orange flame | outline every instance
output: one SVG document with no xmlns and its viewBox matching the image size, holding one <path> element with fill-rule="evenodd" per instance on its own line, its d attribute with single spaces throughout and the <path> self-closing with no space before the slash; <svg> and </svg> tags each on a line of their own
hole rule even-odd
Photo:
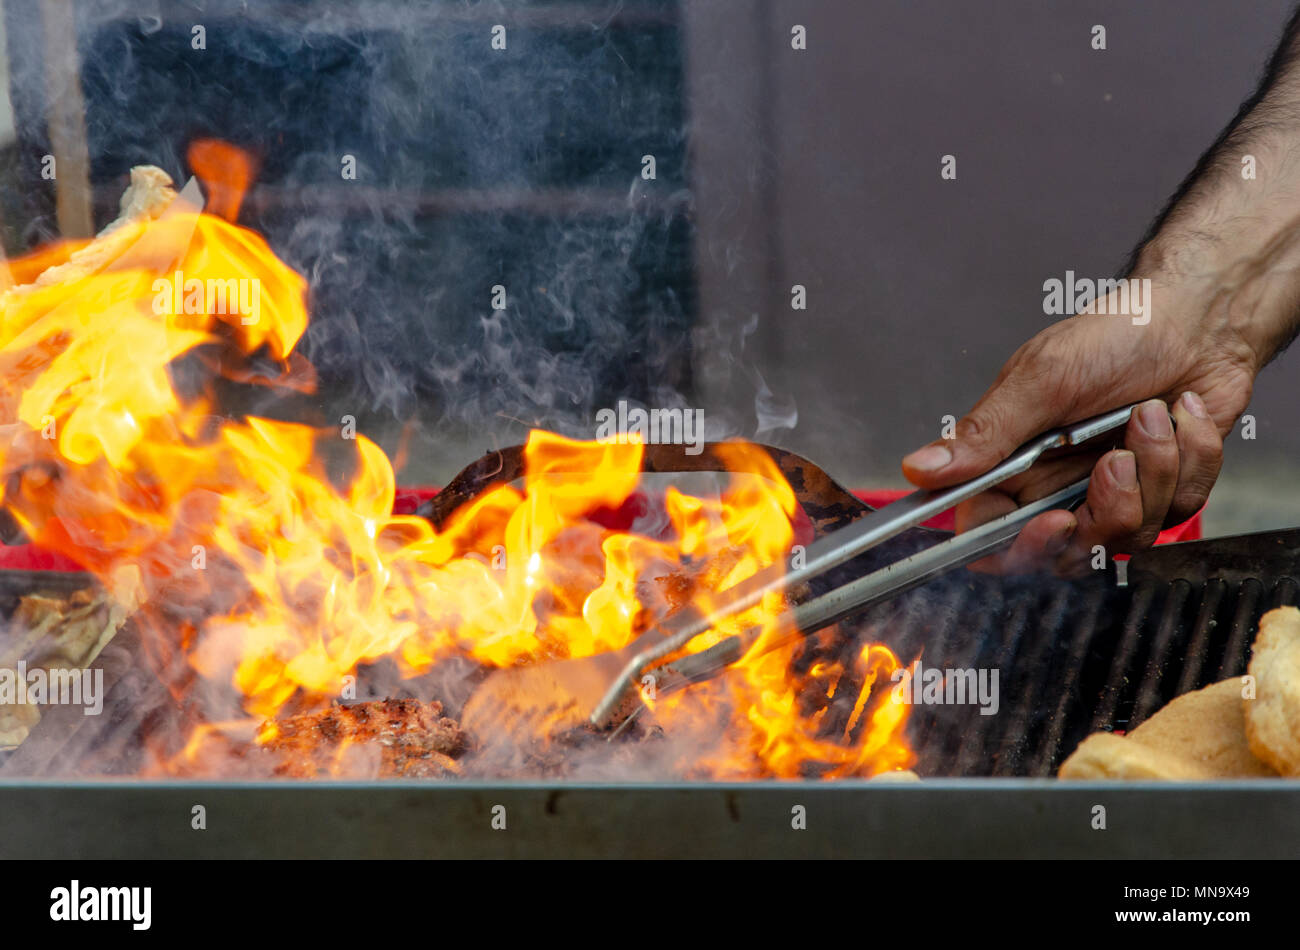
<svg viewBox="0 0 1300 950">
<path fill-rule="evenodd" d="M 256 177 L 257 165 L 250 154 L 229 144 L 218 140 L 201 139 L 193 141 L 187 151 L 188 163 L 194 174 L 203 181 L 208 191 L 207 212 L 231 222 L 236 222 L 247 189 Z"/>
<path fill-rule="evenodd" d="M 439 532 L 425 519 L 394 514 L 394 470 L 380 448 L 368 439 L 263 418 L 221 419 L 212 391 L 181 394 L 172 378 L 176 364 L 222 346 L 286 363 L 307 326 L 304 280 L 280 261 L 258 234 L 233 224 L 254 164 L 222 142 L 192 147 L 190 163 L 206 179 L 215 215 L 175 203 L 161 217 L 124 225 L 119 256 L 48 286 L 22 286 L 0 296 L 0 427 L 12 434 L 0 446 L 0 498 L 35 542 L 80 560 L 120 597 L 137 604 L 156 651 L 185 665 L 228 703 L 189 736 L 187 758 L 225 727 L 249 732 L 249 717 L 272 718 L 287 705 L 329 701 L 360 665 L 387 656 L 412 676 L 456 655 L 496 667 L 589 655 L 624 646 L 665 611 L 664 598 L 652 596 L 655 578 L 693 578 L 691 594 L 701 602 L 789 554 L 795 495 L 764 451 L 739 442 L 718 450 L 734 471 L 715 498 L 668 489 L 661 498 L 669 526 L 653 535 L 607 529 L 588 517 L 599 508 L 618 508 L 640 489 L 641 444 L 596 444 L 534 430 L 526 444 L 524 484 L 494 488 L 463 507 Z M 798 646 L 747 656 L 730 674 L 654 703 L 654 715 L 668 730 L 702 730 L 712 745 L 686 769 L 712 776 L 864 775 L 905 767 L 913 760 L 903 735 L 907 707 L 882 701 L 879 688 L 900 665 L 886 647 L 871 645 L 847 668 L 828 661 L 799 676 L 789 668 Z M 772 598 L 691 645 L 701 650 L 727 634 L 768 625 L 782 605 Z M 66 246 L 14 263 L 25 280 L 72 255 Z M 341 481 L 326 463 L 346 449 L 351 476 Z M 800 705 L 810 689 L 827 701 L 811 712 Z M 828 711 L 848 706 L 844 721 L 831 723 Z"/>
</svg>

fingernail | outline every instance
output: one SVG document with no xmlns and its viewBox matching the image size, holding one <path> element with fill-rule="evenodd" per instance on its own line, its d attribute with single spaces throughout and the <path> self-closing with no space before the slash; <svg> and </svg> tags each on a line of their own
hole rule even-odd
<svg viewBox="0 0 1300 950">
<path fill-rule="evenodd" d="M 1065 551 L 1077 527 L 1077 523 L 1073 521 L 1053 534 L 1046 543 L 1045 547 L 1046 553 L 1050 556 L 1056 556 Z"/>
<path fill-rule="evenodd" d="M 1181 401 L 1184 406 L 1193 417 L 1200 419 L 1204 419 L 1208 417 L 1208 413 L 1203 402 L 1199 396 L 1189 391 L 1182 394 Z"/>
<path fill-rule="evenodd" d="M 1148 435 L 1154 438 L 1161 439 L 1169 438 L 1173 432 L 1167 408 L 1163 401 L 1155 400 L 1143 404 L 1139 409 L 1139 422 Z"/>
<path fill-rule="evenodd" d="M 1135 489 L 1137 485 L 1135 455 L 1129 451 L 1118 451 L 1113 453 L 1108 463 L 1111 476 L 1122 489 Z"/>
<path fill-rule="evenodd" d="M 947 447 L 940 445 L 931 445 L 918 450 L 905 457 L 904 462 L 907 466 L 920 471 L 936 471 L 948 465 L 953 459 L 952 451 Z"/>
</svg>

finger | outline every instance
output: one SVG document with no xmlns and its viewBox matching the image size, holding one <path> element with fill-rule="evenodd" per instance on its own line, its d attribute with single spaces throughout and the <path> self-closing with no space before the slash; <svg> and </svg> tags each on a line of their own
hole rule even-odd
<svg viewBox="0 0 1300 950">
<path fill-rule="evenodd" d="M 976 563 L 973 569 L 984 572 L 1023 573 L 1041 570 L 1047 565 L 1060 572 L 1075 574 L 1083 563 L 1091 560 L 1093 546 L 1100 544 L 1115 552 L 1134 550 L 1146 546 L 1156 538 L 1173 500 L 1179 473 L 1179 448 L 1167 407 L 1163 401 L 1155 398 L 1139 405 L 1126 425 L 1125 451 L 1108 453 L 1095 466 L 1082 520 L 1088 530 L 1078 531 L 1079 519 L 1066 511 L 1047 512 L 1027 524 L 1007 550 Z M 1015 506 L 1058 486 L 1066 472 L 1056 472 L 1043 484 L 1024 484 L 1012 494 L 1002 490 L 983 493 L 957 508 L 958 531 L 964 531 L 1011 511 Z M 1072 469 L 1065 482 L 1079 478 L 1078 465 L 1090 465 L 1085 456 L 1059 460 L 1054 464 Z"/>
<path fill-rule="evenodd" d="M 1168 515 L 1178 483 L 1180 466 L 1179 447 L 1167 405 L 1160 399 L 1153 399 L 1140 404 L 1134 412 L 1126 428 L 1125 445 L 1135 456 L 1138 483 L 1142 501 L 1142 524 L 1131 536 L 1122 540 L 1127 550 L 1137 550 L 1148 546 L 1156 539 Z"/>
<path fill-rule="evenodd" d="M 1137 459 L 1132 451 L 1125 449 L 1105 453 L 1094 468 L 1085 503 L 1076 513 L 1078 528 L 1066 550 L 1057 560 L 1056 571 L 1067 575 L 1077 573 L 1092 557 L 1094 545 L 1102 545 L 1108 554 L 1123 553 L 1132 537 L 1142 528 L 1144 517 L 1142 494 L 1137 477 Z"/>
<path fill-rule="evenodd" d="M 993 490 L 983 492 L 957 505 L 955 509 L 955 525 L 957 533 L 962 533 L 1015 510 L 1020 504 L 1012 494 L 998 488 Z"/>
<path fill-rule="evenodd" d="M 904 476 L 920 487 L 933 489 L 957 483 L 987 471 L 1022 444 L 1059 421 L 1050 403 L 1023 373 L 1012 372 L 993 386 L 967 415 L 956 424 L 953 438 L 938 440 L 906 456 L 902 464 Z"/>
<path fill-rule="evenodd" d="M 955 510 L 956 531 L 962 533 L 1012 511 L 1029 501 L 1039 498 L 1064 485 L 1076 481 L 1088 472 L 1091 463 L 1086 458 L 1067 458 L 1044 463 L 1019 476 L 959 504 Z M 1008 548 L 972 563 L 971 569 L 982 573 L 1001 574 L 1022 574 L 1051 569 L 1055 560 L 1067 546 L 1077 526 L 1073 513 L 1063 508 L 1041 513 L 1027 522 Z"/>
<path fill-rule="evenodd" d="M 1177 486 L 1165 523 L 1167 527 L 1179 524 L 1191 517 L 1204 506 L 1221 469 L 1223 458 L 1222 436 L 1199 396 L 1188 391 L 1178 399 L 1173 410 L 1176 424 L 1179 455 L 1179 472 Z"/>
<path fill-rule="evenodd" d="M 1054 569 L 1057 558 L 1067 550 L 1077 527 L 1077 520 L 1072 512 L 1065 510 L 1052 510 L 1041 514 L 1027 522 L 1006 550 L 971 563 L 971 569 L 983 573 L 1010 574 L 1025 574 Z"/>
<path fill-rule="evenodd" d="M 1018 502 L 1012 495 L 1000 490 L 993 490 L 984 492 L 958 504 L 955 510 L 955 530 L 960 534 L 1014 510 L 1018 506 Z M 969 564 L 970 569 L 984 573 L 999 574 L 1009 572 L 1003 569 L 1005 552 L 998 552 Z"/>
</svg>

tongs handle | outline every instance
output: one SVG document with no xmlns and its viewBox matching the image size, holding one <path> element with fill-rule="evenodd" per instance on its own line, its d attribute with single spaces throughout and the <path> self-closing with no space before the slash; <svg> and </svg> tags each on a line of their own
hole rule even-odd
<svg viewBox="0 0 1300 950">
<path fill-rule="evenodd" d="M 937 490 L 919 490 L 811 543 L 806 549 L 802 566 L 786 571 L 781 564 L 771 566 L 723 592 L 721 603 L 704 616 L 689 611 L 660 625 L 658 642 L 633 656 L 590 717 L 597 726 L 606 722 L 629 686 L 646 667 L 676 651 L 722 621 L 756 605 L 769 593 L 785 590 L 817 577 L 912 527 L 1029 469 L 1047 450 L 1079 445 L 1127 423 L 1135 404 L 1044 433 L 1019 448 L 1004 461 L 983 474 L 954 486 Z M 1086 479 L 1047 498 L 1039 500 L 985 526 L 935 546 L 951 556 L 975 547 L 982 537 L 988 546 L 968 559 L 973 560 L 1014 536 L 1027 518 L 1061 504 L 1057 497 L 1081 497 L 1087 486 Z M 969 561 L 945 560 L 935 554 L 933 568 L 925 577 Z M 965 537 L 963 547 L 943 548 Z M 892 594 L 905 588 L 886 585 Z M 900 565 L 926 554 L 921 552 Z"/>
</svg>

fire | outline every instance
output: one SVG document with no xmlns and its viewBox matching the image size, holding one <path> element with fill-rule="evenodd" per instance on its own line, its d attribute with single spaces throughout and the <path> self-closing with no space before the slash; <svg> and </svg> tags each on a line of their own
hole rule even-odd
<svg viewBox="0 0 1300 950">
<path fill-rule="evenodd" d="M 591 517 L 643 493 L 640 444 L 579 442 L 537 430 L 527 440 L 524 484 L 494 488 L 462 508 L 440 531 L 421 518 L 393 514 L 396 475 L 383 450 L 363 436 L 259 417 L 223 418 L 217 378 L 275 386 L 311 385 L 294 350 L 308 325 L 307 283 L 277 258 L 261 236 L 234 223 L 255 163 L 222 143 L 200 143 L 190 162 L 206 181 L 212 214 L 177 199 L 164 213 L 124 222 L 111 235 L 114 254 L 94 256 L 103 241 L 46 249 L 13 264 L 16 286 L 0 296 L 0 424 L 10 435 L 0 447 L 1 500 L 35 542 L 78 559 L 118 597 L 135 605 L 160 669 L 185 668 L 203 687 L 210 720 L 191 731 L 181 757 L 191 761 L 219 737 L 274 735 L 276 714 L 327 703 L 362 666 L 387 657 L 412 677 L 456 656 L 494 668 L 587 656 L 626 645 L 668 610 L 665 584 L 686 578 L 697 603 L 786 557 L 793 543 L 794 494 L 765 452 L 741 442 L 720 449 L 734 469 L 716 496 L 697 497 L 671 487 L 655 498 L 665 516 L 653 531 L 612 530 Z M 651 703 L 662 727 L 707 736 L 710 744 L 684 771 L 713 777 L 870 775 L 912 764 L 903 732 L 907 707 L 884 698 L 899 661 L 883 646 L 870 645 L 850 661 L 822 660 L 801 674 L 791 669 L 797 645 L 766 651 L 761 641 L 729 674 Z M 690 646 L 697 651 L 731 633 L 769 626 L 782 604 L 771 598 Z M 277 378 L 247 370 L 253 356 L 279 366 Z M 255 308 L 236 289 L 243 280 L 258 288 Z M 52 265 L 63 265 L 59 280 L 35 280 Z M 825 702 L 805 709 L 810 693 Z"/>
</svg>

